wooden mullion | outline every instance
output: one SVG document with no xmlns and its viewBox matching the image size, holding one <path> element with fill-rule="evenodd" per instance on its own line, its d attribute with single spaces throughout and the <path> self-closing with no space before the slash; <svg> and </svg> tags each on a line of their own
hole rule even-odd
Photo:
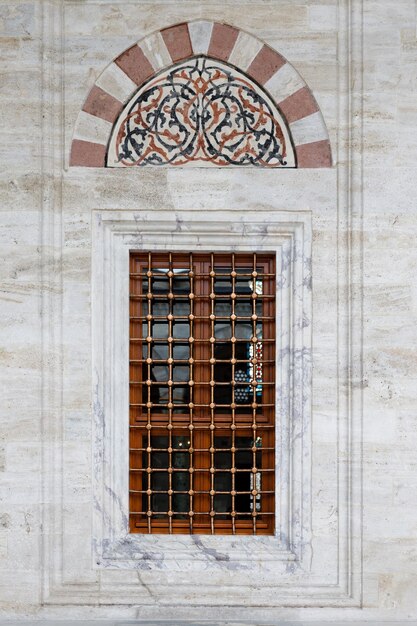
<svg viewBox="0 0 417 626">
<path fill-rule="evenodd" d="M 138 490 L 142 490 L 142 477 L 140 473 L 130 473 L 129 482 L 130 489 Z M 137 316 L 141 318 L 141 311 L 142 305 L 141 301 L 130 300 L 129 305 L 130 318 Z M 142 510 L 142 495 L 130 494 L 129 502 L 131 510 Z M 131 386 L 129 391 L 130 395 L 130 400 L 133 404 L 139 402 L 142 392 L 141 386 L 134 387 Z M 129 347 L 129 354 L 132 359 L 136 359 L 141 358 L 142 348 L 141 344 L 131 344 Z M 134 278 L 129 278 L 129 285 L 130 293 L 139 293 L 141 288 L 141 280 Z M 138 453 L 130 453 L 130 467 L 140 465 L 141 459 Z M 141 377 L 141 366 L 130 365 L 130 379 L 140 373 Z M 141 330 L 141 322 L 134 322 L 130 321 L 130 336 L 140 328 Z M 131 273 L 135 272 L 137 266 L 137 262 L 136 258 L 131 256 L 129 260 L 129 268 Z M 137 433 L 131 432 L 130 441 L 130 446 L 133 447 L 141 436 Z M 136 416 L 131 414 L 130 421 L 136 421 Z M 137 519 L 130 520 L 132 531 L 132 526 Z"/>
<path fill-rule="evenodd" d="M 195 313 L 199 318 L 195 325 L 197 339 L 208 339 L 209 331 L 207 316 L 207 304 L 206 300 L 197 299 L 195 306 Z M 203 405 L 207 405 L 207 387 L 198 384 L 207 380 L 207 363 L 199 363 L 195 368 L 196 375 L 195 394 L 196 404 Z M 201 524 L 204 520 L 201 513 L 208 510 L 207 496 L 203 494 L 197 494 L 194 498 L 194 509 L 201 515 L 196 515 L 194 522 L 195 525 Z M 195 295 L 208 295 L 209 291 L 209 280 L 200 278 L 195 281 L 196 287 Z M 206 473 L 197 472 L 194 481 L 196 490 L 202 491 L 207 489 L 207 478 Z M 207 434 L 200 430 L 195 430 L 195 435 L 196 447 L 200 448 L 207 447 Z M 196 346 L 196 357 L 199 361 L 207 359 L 207 346 L 206 342 L 199 342 Z M 200 406 L 195 410 L 195 422 L 200 423 L 207 418 L 207 412 L 205 408 Z M 207 263 L 199 256 L 196 261 L 196 276 L 206 272 Z M 199 468 L 203 467 L 205 459 L 204 453 L 200 452 L 194 455 L 195 461 L 195 467 Z"/>
<path fill-rule="evenodd" d="M 275 522 L 273 515 L 266 518 L 266 516 L 262 517 L 262 511 L 274 511 L 275 498 L 274 494 L 263 494 L 261 498 L 261 511 L 258 519 L 265 520 L 270 532 L 274 532 Z M 274 490 L 275 486 L 275 472 L 261 475 L 261 489 L 268 490 Z M 266 447 L 275 447 L 275 429 L 263 431 L 260 429 L 262 440 L 262 444 L 266 443 Z M 275 450 L 262 451 L 262 467 L 275 467 Z M 267 338 L 276 337 L 275 320 L 272 319 L 267 322 L 263 322 L 263 337 Z M 270 380 L 275 381 L 275 364 L 271 363 L 263 366 L 263 380 Z M 272 300 L 263 300 L 263 315 L 272 317 L 275 313 L 276 307 Z M 263 389 L 262 397 L 265 398 L 266 403 L 273 403 L 275 399 L 275 385 Z M 266 359 L 275 359 L 275 354 L 274 345 L 265 343 L 263 347 L 263 357 Z M 276 288 L 274 279 L 266 278 L 264 281 L 264 292 L 269 295 L 275 293 Z M 265 412 L 265 416 L 268 424 L 275 424 L 275 408 L 268 408 Z M 271 258 L 265 267 L 264 264 L 264 271 L 270 273 L 275 273 L 275 258 Z"/>
</svg>

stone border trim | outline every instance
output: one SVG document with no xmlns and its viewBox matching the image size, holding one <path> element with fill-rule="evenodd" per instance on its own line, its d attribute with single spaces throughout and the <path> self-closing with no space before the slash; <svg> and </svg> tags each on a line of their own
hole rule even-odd
<svg viewBox="0 0 417 626">
<path fill-rule="evenodd" d="M 205 575 L 209 566 L 211 577 L 224 576 L 225 571 L 232 573 L 233 579 L 228 584 L 237 588 L 247 583 L 247 563 L 252 574 L 270 578 L 282 597 L 294 574 L 292 567 L 303 573 L 302 592 L 303 602 L 314 590 L 318 579 L 311 569 L 311 430 L 311 272 L 312 216 L 310 211 L 287 211 L 250 207 L 240 211 L 236 222 L 236 210 L 213 209 L 215 216 L 194 209 L 121 211 L 99 210 L 92 212 L 92 326 L 94 443 L 93 492 L 95 505 L 93 511 L 93 530 L 94 568 L 158 571 L 162 557 L 164 570 L 173 576 L 170 594 L 179 592 L 174 573 L 186 570 L 192 576 Z M 129 250 L 166 250 L 168 245 L 171 250 L 254 250 L 276 251 L 277 274 L 282 278 L 275 284 L 280 305 L 277 309 L 276 402 L 276 486 L 277 498 L 276 521 L 277 533 L 273 535 L 241 536 L 204 536 L 196 543 L 191 535 L 182 535 L 179 542 L 166 535 L 130 534 L 128 524 L 128 479 L 126 450 L 128 433 L 128 420 L 121 420 L 119 415 L 127 415 L 129 343 L 128 326 L 129 293 L 127 268 Z M 212 554 L 222 554 L 220 565 L 213 558 Z M 268 598 L 272 589 L 266 588 L 264 599 Z M 178 228 L 178 223 L 186 223 L 188 228 Z"/>
<path fill-rule="evenodd" d="M 80 113 L 84 112 L 110 123 L 108 135 L 103 132 L 103 124 L 91 124 L 88 139 L 81 130 L 86 125 L 77 120 L 71 149 L 70 166 L 93 167 L 105 167 L 105 155 L 111 134 L 111 128 L 124 106 L 133 96 L 137 89 L 158 72 L 179 61 L 201 54 L 229 63 L 247 74 L 264 88 L 283 116 L 288 126 L 296 151 L 297 159 L 296 168 L 323 168 L 332 166 L 331 149 L 327 129 L 318 105 L 308 86 L 292 65 L 279 53 L 259 39 L 230 25 L 206 20 L 197 20 L 192 22 L 175 24 L 145 37 L 121 53 L 100 75 L 90 91 Z M 293 137 L 291 126 L 297 122 Z"/>
</svg>

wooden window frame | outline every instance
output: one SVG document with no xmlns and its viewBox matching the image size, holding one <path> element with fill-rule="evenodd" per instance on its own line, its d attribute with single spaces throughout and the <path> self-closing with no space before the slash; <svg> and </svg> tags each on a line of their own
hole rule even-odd
<svg viewBox="0 0 417 626">
<path fill-rule="evenodd" d="M 262 505 L 270 515 L 260 513 L 254 524 L 252 519 L 212 520 L 208 522 L 203 519 L 207 510 L 208 495 L 210 478 L 207 472 L 196 472 L 195 491 L 203 491 L 207 493 L 194 495 L 192 524 L 189 520 L 171 519 L 167 520 L 147 519 L 134 512 L 142 509 L 137 492 L 145 490 L 142 480 L 143 471 L 132 472 L 138 461 L 138 450 L 144 447 L 140 439 L 145 432 L 139 428 L 146 412 L 139 406 L 141 398 L 143 384 L 142 369 L 135 364 L 142 351 L 142 342 L 131 343 L 130 360 L 130 491 L 130 533 L 166 534 L 177 533 L 220 534 L 273 534 L 275 527 L 274 505 L 275 501 L 274 487 L 275 447 L 275 342 L 268 341 L 275 338 L 275 254 L 262 252 L 255 259 L 256 267 L 262 267 L 262 273 L 274 276 L 274 280 L 265 280 L 264 284 L 272 298 L 263 300 L 262 316 L 270 318 L 263 326 L 263 337 L 269 340 L 263 344 L 263 380 L 271 384 L 263 389 L 262 402 L 268 405 L 256 417 L 256 423 L 262 431 L 263 447 L 262 456 L 263 462 L 272 471 L 264 473 L 262 491 L 269 492 L 262 495 Z M 195 346 L 196 362 L 193 375 L 196 385 L 194 418 L 195 430 L 192 434 L 198 439 L 193 448 L 208 450 L 210 446 L 210 418 L 206 409 L 210 404 L 210 388 L 199 384 L 206 379 L 210 367 L 208 363 L 210 344 L 206 341 Z M 213 253 L 199 252 L 192 254 L 193 269 L 198 280 L 203 280 L 198 294 L 208 296 L 211 280 L 209 276 Z M 148 255 L 142 251 L 130 251 L 130 294 L 134 296 L 142 292 L 142 282 L 131 275 L 144 275 L 148 267 Z M 196 300 L 194 311 L 196 317 L 194 335 L 200 339 L 208 340 L 210 333 L 210 299 Z M 215 251 L 216 265 L 225 265 L 231 267 L 232 259 L 236 269 L 253 264 L 254 254 L 249 252 L 225 253 Z M 136 337 L 146 313 L 143 306 L 143 301 L 130 298 L 130 337 Z M 172 416 L 172 436 L 182 432 L 189 426 L 189 412 Z M 190 260 L 190 253 L 175 252 L 173 268 L 188 269 Z M 252 414 L 240 416 L 240 424 L 234 435 L 251 433 Z M 167 252 L 152 252 L 152 268 L 167 268 Z M 230 434 L 230 415 L 216 414 L 216 428 Z M 165 432 L 167 415 L 153 418 L 154 434 Z M 200 469 L 198 454 L 195 469 Z"/>
</svg>

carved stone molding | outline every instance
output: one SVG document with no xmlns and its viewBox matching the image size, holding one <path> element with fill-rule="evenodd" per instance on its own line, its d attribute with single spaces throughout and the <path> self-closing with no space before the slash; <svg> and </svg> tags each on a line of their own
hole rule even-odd
<svg viewBox="0 0 417 626">
<path fill-rule="evenodd" d="M 170 572 L 187 570 L 202 574 L 210 567 L 213 580 L 222 570 L 235 571 L 235 585 L 244 586 L 249 572 L 252 578 L 276 577 L 279 570 L 284 582 L 290 562 L 291 578 L 308 579 L 311 564 L 310 527 L 311 476 L 310 472 L 311 378 L 311 213 L 254 212 L 247 210 L 238 222 L 233 211 L 213 212 L 209 219 L 194 211 L 117 213 L 99 211 L 95 214 L 93 237 L 93 347 L 95 443 L 95 536 L 96 565 L 102 567 L 143 569 Z M 276 457 L 276 486 L 277 500 L 275 536 L 238 537 L 216 536 L 165 536 L 128 534 L 128 420 L 121 417 L 128 414 L 129 310 L 129 276 L 127 271 L 129 250 L 208 250 L 275 251 L 277 262 L 277 312 Z M 171 592 L 167 586 L 167 593 L 175 593 L 176 581 Z"/>
</svg>

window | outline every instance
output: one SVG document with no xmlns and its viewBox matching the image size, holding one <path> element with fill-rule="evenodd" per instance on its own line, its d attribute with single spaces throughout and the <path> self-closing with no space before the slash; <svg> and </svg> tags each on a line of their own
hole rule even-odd
<svg viewBox="0 0 417 626">
<path fill-rule="evenodd" d="M 274 491 L 275 349 L 275 254 L 228 253 L 130 252 L 130 531 L 138 533 L 274 534 Z"/>
</svg>

